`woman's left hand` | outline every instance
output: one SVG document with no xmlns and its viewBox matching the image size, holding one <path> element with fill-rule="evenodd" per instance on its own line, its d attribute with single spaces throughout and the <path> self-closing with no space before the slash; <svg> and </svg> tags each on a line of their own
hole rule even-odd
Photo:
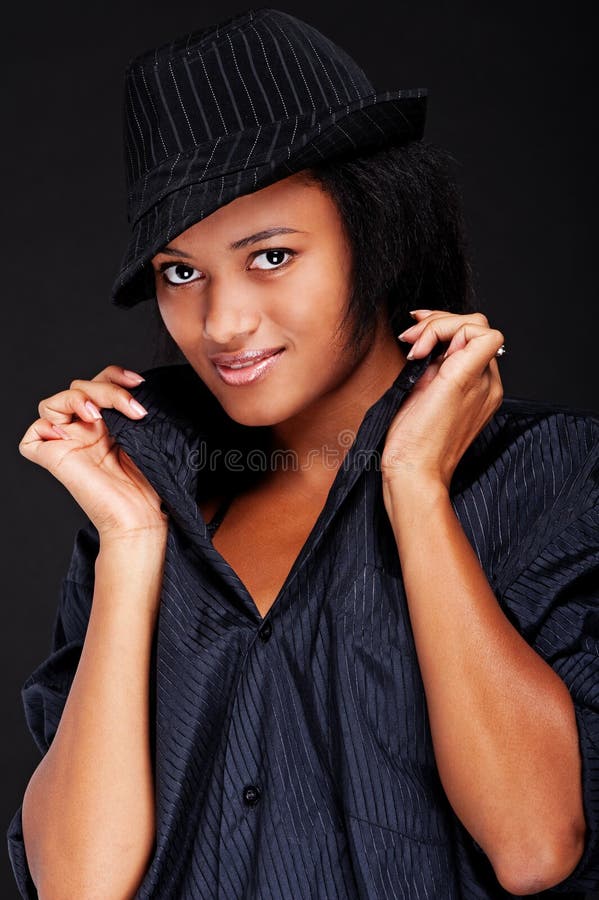
<svg viewBox="0 0 599 900">
<path fill-rule="evenodd" d="M 495 354 L 504 342 L 504 335 L 498 330 L 490 327 L 487 318 L 481 313 L 455 314 L 440 310 L 415 310 L 414 315 L 418 322 L 400 335 L 401 339 L 413 343 L 414 359 L 426 356 L 438 342 L 449 342 L 445 359 L 442 354 L 432 360 L 402 403 L 388 430 L 381 462 L 383 480 L 387 485 L 424 479 L 440 482 L 448 489 L 456 466 L 467 448 L 495 413 L 503 398 L 503 390 Z"/>
</svg>

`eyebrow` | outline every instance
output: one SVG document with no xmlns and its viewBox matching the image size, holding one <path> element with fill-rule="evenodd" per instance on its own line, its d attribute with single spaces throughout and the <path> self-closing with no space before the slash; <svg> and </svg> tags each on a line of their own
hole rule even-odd
<svg viewBox="0 0 599 900">
<path fill-rule="evenodd" d="M 306 233 L 297 229 L 286 227 L 274 227 L 265 229 L 248 236 L 235 241 L 229 245 L 229 250 L 237 250 L 254 243 L 280 234 L 301 233 Z M 172 246 L 162 248 L 159 252 L 173 256 L 178 256 L 191 259 L 191 255 Z"/>
</svg>

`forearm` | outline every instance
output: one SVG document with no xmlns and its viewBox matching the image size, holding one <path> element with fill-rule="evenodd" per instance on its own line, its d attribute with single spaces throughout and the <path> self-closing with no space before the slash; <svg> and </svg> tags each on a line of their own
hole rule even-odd
<svg viewBox="0 0 599 900">
<path fill-rule="evenodd" d="M 132 896 L 145 871 L 153 845 L 155 830 L 154 790 L 149 735 L 149 665 L 163 565 L 165 541 L 144 539 L 101 546 L 96 562 L 93 603 L 81 656 L 54 740 L 30 780 L 23 801 L 23 830 L 30 870 L 42 900 L 98 900 L 103 897 L 115 900 Z"/>
<path fill-rule="evenodd" d="M 385 485 L 386 503 L 397 544 L 413 632 L 426 695 L 435 755 L 443 786 L 458 817 L 488 855 L 500 880 L 512 887 L 528 879 L 533 886 L 537 873 L 555 872 L 554 884 L 566 877 L 579 859 L 584 829 L 578 735 L 572 700 L 566 686 L 552 668 L 530 647 L 505 616 L 452 507 L 446 488 L 414 478 Z"/>
</svg>

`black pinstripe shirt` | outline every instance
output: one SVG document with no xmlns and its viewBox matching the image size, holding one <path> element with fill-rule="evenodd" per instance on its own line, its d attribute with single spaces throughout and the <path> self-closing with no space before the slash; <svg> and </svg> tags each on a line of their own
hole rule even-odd
<svg viewBox="0 0 599 900">
<path fill-rule="evenodd" d="M 268 429 L 243 427 L 231 421 L 188 364 L 150 369 L 134 393 L 150 412 L 137 422 L 112 409 L 102 411 L 108 427 L 167 503 L 170 519 L 161 603 L 151 665 L 152 751 L 156 777 L 157 834 L 153 858 L 135 897 L 210 900 L 439 900 L 505 897 L 488 859 L 456 817 L 444 793 L 436 767 L 423 688 L 394 538 L 383 503 L 379 459 L 389 424 L 407 392 L 431 359 L 409 361 L 390 388 L 369 408 L 337 474 L 323 508 L 268 614 L 263 619 L 240 578 L 214 547 L 196 500 L 222 487 L 221 478 L 235 491 L 264 460 Z M 575 704 L 583 767 L 584 807 L 588 827 L 584 854 L 572 875 L 560 885 L 559 896 L 581 897 L 599 884 L 599 417 L 592 413 L 506 397 L 501 407 L 464 454 L 451 481 L 451 501 L 507 618 L 567 684 Z M 97 533 L 90 522 L 77 533 L 71 562 L 63 582 L 50 655 L 26 680 L 22 694 L 28 725 L 42 754 L 53 738 L 79 658 L 92 599 Z M 8 847 L 22 897 L 36 897 L 24 853 L 20 807 L 8 827 Z"/>
</svg>

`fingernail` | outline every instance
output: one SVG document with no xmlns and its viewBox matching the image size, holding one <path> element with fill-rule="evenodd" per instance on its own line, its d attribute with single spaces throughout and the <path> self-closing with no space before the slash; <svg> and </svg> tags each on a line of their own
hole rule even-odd
<svg viewBox="0 0 599 900">
<path fill-rule="evenodd" d="M 59 426 L 53 423 L 52 427 L 60 436 L 64 438 L 69 439 L 69 436 L 64 429 L 63 429 Z"/>
<path fill-rule="evenodd" d="M 100 412 L 98 408 L 89 400 L 84 403 L 86 407 L 92 416 L 96 419 L 101 419 L 102 417 Z"/>
<path fill-rule="evenodd" d="M 407 357 L 406 358 L 411 360 L 413 358 L 414 354 L 414 347 L 412 347 L 407 355 Z"/>
<path fill-rule="evenodd" d="M 135 380 L 140 383 L 146 380 L 139 374 L 130 370 L 123 369 L 123 374 L 127 377 Z"/>
<path fill-rule="evenodd" d="M 134 411 L 140 414 L 144 415 L 148 412 L 139 402 L 132 398 L 130 401 L 130 405 Z"/>
<path fill-rule="evenodd" d="M 433 310 L 423 309 L 418 309 L 420 310 L 415 310 L 409 311 L 409 314 L 414 317 L 416 313 L 431 313 L 432 311 Z"/>
</svg>

